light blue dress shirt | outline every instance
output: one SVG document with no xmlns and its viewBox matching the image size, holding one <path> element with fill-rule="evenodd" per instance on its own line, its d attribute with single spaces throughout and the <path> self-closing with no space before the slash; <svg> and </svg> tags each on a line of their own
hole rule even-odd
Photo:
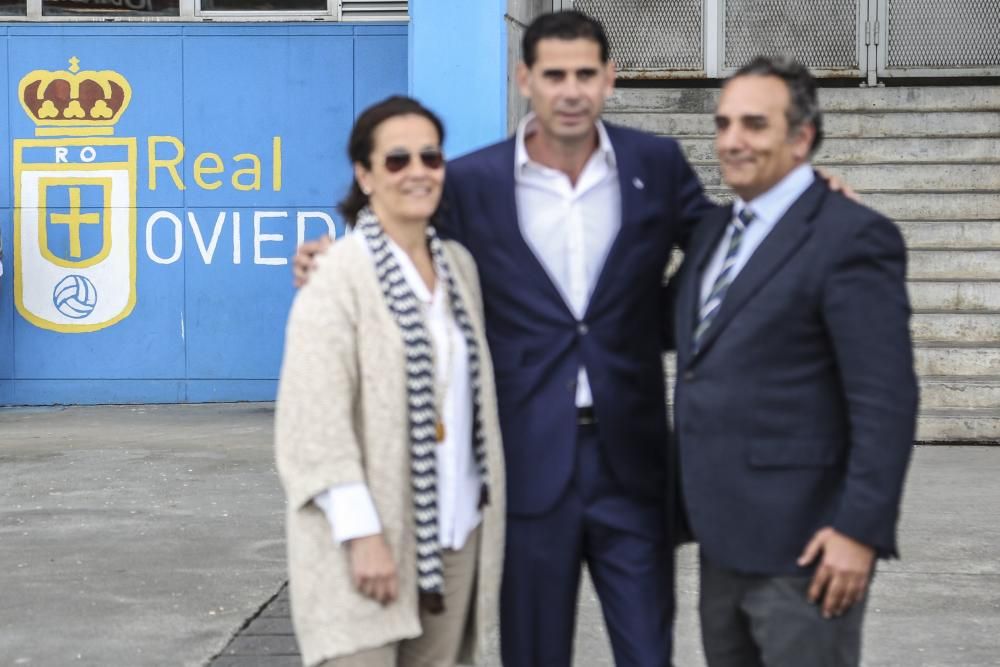
<svg viewBox="0 0 1000 667">
<path fill-rule="evenodd" d="M 780 182 L 763 194 L 748 203 L 737 197 L 733 203 L 733 218 L 748 206 L 755 216 L 744 232 L 732 271 L 734 280 L 756 250 L 792 205 L 814 182 L 815 178 L 812 166 L 806 163 L 792 170 Z M 699 304 L 699 308 L 704 305 L 722 268 L 733 231 L 733 226 L 730 222 L 702 276 Z"/>
</svg>

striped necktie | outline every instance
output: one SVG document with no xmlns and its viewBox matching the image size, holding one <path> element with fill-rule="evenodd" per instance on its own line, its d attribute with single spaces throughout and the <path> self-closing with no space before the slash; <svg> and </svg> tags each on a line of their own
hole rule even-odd
<svg viewBox="0 0 1000 667">
<path fill-rule="evenodd" d="M 734 266 L 746 227 L 755 219 L 754 213 L 745 206 L 732 221 L 732 230 L 727 251 L 720 271 L 705 302 L 700 308 L 698 322 L 693 335 L 693 352 L 697 353 L 704 335 L 717 314 L 727 291 L 735 276 Z"/>
</svg>

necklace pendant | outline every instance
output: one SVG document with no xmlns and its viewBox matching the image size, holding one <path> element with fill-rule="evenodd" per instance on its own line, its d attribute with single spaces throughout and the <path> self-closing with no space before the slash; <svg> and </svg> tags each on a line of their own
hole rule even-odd
<svg viewBox="0 0 1000 667">
<path fill-rule="evenodd" d="M 443 442 L 445 438 L 445 429 L 443 421 L 439 419 L 436 424 L 436 429 L 435 433 L 437 442 Z"/>
</svg>

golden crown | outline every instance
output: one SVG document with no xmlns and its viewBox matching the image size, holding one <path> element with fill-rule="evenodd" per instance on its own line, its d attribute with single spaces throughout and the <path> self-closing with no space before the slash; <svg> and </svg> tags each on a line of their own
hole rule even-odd
<svg viewBox="0 0 1000 667">
<path fill-rule="evenodd" d="M 36 135 L 67 134 L 113 134 L 113 126 L 120 118 L 131 100 L 131 87 L 125 78 L 117 72 L 109 70 L 97 71 L 80 71 L 79 60 L 75 56 L 69 59 L 70 66 L 64 71 L 35 70 L 24 76 L 19 83 L 19 99 L 27 114 L 37 126 Z"/>
</svg>

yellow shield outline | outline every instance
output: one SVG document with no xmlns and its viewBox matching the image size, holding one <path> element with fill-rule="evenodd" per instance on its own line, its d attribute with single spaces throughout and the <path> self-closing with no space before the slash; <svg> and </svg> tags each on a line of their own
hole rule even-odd
<svg viewBox="0 0 1000 667">
<path fill-rule="evenodd" d="M 19 314 L 26 320 L 39 328 L 64 333 L 88 333 L 112 326 L 130 315 L 136 302 L 137 236 L 136 210 L 137 168 L 136 138 L 92 137 L 56 139 L 15 139 L 13 167 L 14 193 L 14 281 L 15 305 Z M 88 324 L 54 323 L 37 316 L 25 307 L 23 296 L 24 284 L 21 235 L 22 187 L 22 172 L 27 171 L 98 171 L 110 169 L 127 169 L 129 186 L 129 255 L 130 261 L 129 296 L 125 307 L 114 317 L 104 322 Z M 23 151 L 28 148 L 87 147 L 92 146 L 124 146 L 128 152 L 126 162 L 78 163 L 23 163 Z"/>
<path fill-rule="evenodd" d="M 111 250 L 111 192 L 112 180 L 108 178 L 58 178 L 44 177 L 39 179 L 38 207 L 39 243 L 43 257 L 52 263 L 65 268 L 85 268 L 96 265 L 108 257 Z M 100 223 L 102 227 L 102 237 L 103 241 L 99 252 L 91 257 L 79 260 L 69 260 L 56 256 L 50 249 L 48 245 L 48 223 L 49 213 L 47 203 L 47 192 L 49 187 L 95 185 L 102 187 L 103 201 Z"/>
</svg>

